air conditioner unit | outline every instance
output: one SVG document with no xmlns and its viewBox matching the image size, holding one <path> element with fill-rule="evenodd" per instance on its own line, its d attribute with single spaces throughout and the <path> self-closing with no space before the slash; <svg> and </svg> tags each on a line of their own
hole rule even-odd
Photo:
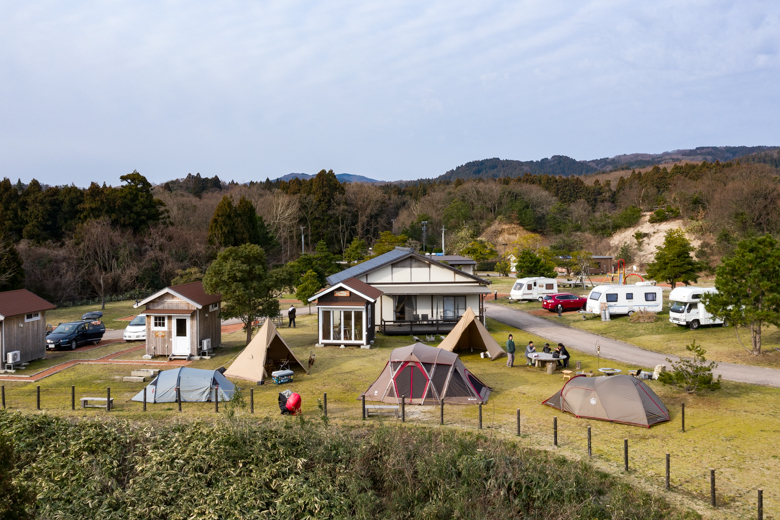
<svg viewBox="0 0 780 520">
<path fill-rule="evenodd" d="M 21 363 L 20 362 L 20 351 L 10 351 L 12 352 L 7 352 L 7 358 L 6 363 L 11 364 Z"/>
<path fill-rule="evenodd" d="M 208 339 L 203 339 L 201 343 L 201 349 L 205 351 L 210 351 L 211 349 L 211 340 L 210 338 Z"/>
</svg>

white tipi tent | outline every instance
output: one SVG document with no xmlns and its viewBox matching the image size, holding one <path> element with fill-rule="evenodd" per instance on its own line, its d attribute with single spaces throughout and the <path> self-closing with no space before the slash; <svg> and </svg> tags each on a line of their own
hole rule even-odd
<svg viewBox="0 0 780 520">
<path fill-rule="evenodd" d="M 471 308 L 467 308 L 459 321 L 453 329 L 437 347 L 452 352 L 456 352 L 466 350 L 474 350 L 487 351 L 492 361 L 501 356 L 506 355 L 504 351 L 479 320 Z"/>
</svg>

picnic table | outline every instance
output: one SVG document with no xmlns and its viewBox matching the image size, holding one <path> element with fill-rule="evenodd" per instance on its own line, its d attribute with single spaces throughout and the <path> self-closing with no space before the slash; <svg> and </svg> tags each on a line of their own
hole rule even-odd
<svg viewBox="0 0 780 520">
<path fill-rule="evenodd" d="M 560 357 L 553 357 L 553 353 L 547 353 L 542 352 L 530 354 L 533 361 L 535 366 L 537 367 L 541 366 L 541 363 L 545 363 L 547 368 L 547 372 L 551 374 L 553 373 L 557 366 L 557 362 L 565 360 L 569 356 L 563 355 L 558 356 Z"/>
<path fill-rule="evenodd" d="M 389 414 L 393 414 L 397 419 L 399 412 L 399 405 L 378 405 L 370 403 L 366 403 L 366 416 L 369 417 L 372 415 Z"/>
<path fill-rule="evenodd" d="M 82 408 L 85 409 L 90 407 L 95 408 L 106 408 L 107 397 L 84 397 L 80 399 Z M 109 406 L 110 406 L 110 410 L 114 408 L 114 398 L 111 398 Z M 91 404 L 91 402 L 101 402 L 104 404 Z"/>
</svg>

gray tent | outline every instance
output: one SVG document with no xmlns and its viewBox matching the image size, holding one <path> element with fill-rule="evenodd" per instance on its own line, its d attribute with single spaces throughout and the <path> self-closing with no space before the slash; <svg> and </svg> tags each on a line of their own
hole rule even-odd
<svg viewBox="0 0 780 520">
<path fill-rule="evenodd" d="M 378 378 L 363 395 L 367 401 L 378 401 L 400 405 L 402 396 L 406 397 L 406 404 L 434 405 L 439 403 L 442 399 L 449 404 L 478 404 L 487 402 L 491 389 L 485 385 L 464 366 L 457 354 L 438 348 L 418 343 L 409 346 L 395 349 L 391 352 L 389 361 Z"/>
<path fill-rule="evenodd" d="M 562 411 L 571 413 L 577 417 L 582 417 L 641 426 L 650 427 L 658 423 L 670 420 L 669 412 L 658 396 L 643 382 L 638 378 L 625 375 L 616 375 L 591 378 L 583 376 L 577 376 L 566 382 L 562 389 L 542 403 Z"/>
<path fill-rule="evenodd" d="M 236 387 L 219 371 L 183 367 L 176 369 L 162 371 L 146 388 L 146 401 L 152 403 L 168 403 L 177 401 L 176 389 L 180 388 L 181 402 L 208 402 L 214 398 L 214 389 L 217 387 L 220 401 L 226 401 L 232 399 Z M 143 390 L 131 399 L 138 402 L 143 401 Z"/>
</svg>

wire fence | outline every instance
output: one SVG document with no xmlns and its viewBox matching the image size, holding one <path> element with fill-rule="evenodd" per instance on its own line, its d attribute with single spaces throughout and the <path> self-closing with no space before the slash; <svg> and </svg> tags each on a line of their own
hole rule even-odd
<svg viewBox="0 0 780 520">
<path fill-rule="evenodd" d="M 626 433 L 619 439 L 609 424 L 596 421 L 587 423 L 559 413 L 549 417 L 524 414 L 520 408 L 513 415 L 490 405 L 478 406 L 448 405 L 424 406 L 403 404 L 379 410 L 373 402 L 335 400 L 324 394 L 304 396 L 305 414 L 346 423 L 401 423 L 429 427 L 445 427 L 476 431 L 484 435 L 514 439 L 523 447 L 551 450 L 569 458 L 589 461 L 610 472 L 639 478 L 658 489 L 699 501 L 728 515 L 746 518 L 780 519 L 780 503 L 776 489 L 777 467 L 747 469 L 760 476 L 759 481 L 771 483 L 776 487 L 764 489 L 744 484 L 746 467 L 724 463 L 719 455 L 705 446 L 691 454 L 674 449 L 687 442 L 681 428 L 665 440 L 648 435 L 647 430 Z M 79 416 L 137 414 L 182 414 L 200 416 L 228 411 L 265 417 L 279 416 L 276 389 L 260 386 L 242 390 L 236 403 L 202 402 L 143 403 L 131 400 L 140 390 L 119 384 L 114 387 L 97 388 L 22 386 L 0 386 L 3 409 L 74 414 Z M 105 405 L 110 397 L 112 403 L 110 411 Z"/>
</svg>

